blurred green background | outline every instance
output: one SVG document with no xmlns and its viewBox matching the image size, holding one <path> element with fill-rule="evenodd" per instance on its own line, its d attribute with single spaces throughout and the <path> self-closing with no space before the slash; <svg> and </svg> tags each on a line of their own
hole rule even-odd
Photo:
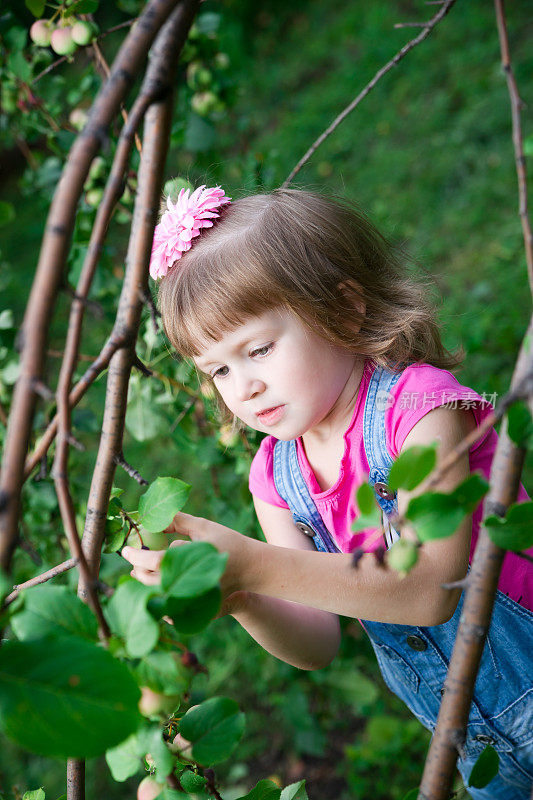
<svg viewBox="0 0 533 800">
<path fill-rule="evenodd" d="M 462 345 L 467 355 L 458 379 L 480 392 L 504 394 L 530 314 L 530 299 L 518 205 L 509 98 L 502 70 L 493 7 L 482 0 L 458 3 L 431 36 L 391 71 L 321 147 L 296 178 L 294 185 L 337 193 L 356 201 L 386 235 L 406 248 L 416 269 L 432 278 L 445 342 L 451 348 Z M 229 66 L 220 62 L 219 94 L 223 105 L 208 116 L 191 113 L 192 89 L 180 88 L 166 178 L 181 176 L 195 185 L 221 183 L 231 197 L 278 186 L 323 129 L 417 30 L 394 28 L 394 23 L 428 18 L 436 7 L 412 2 L 327 2 L 228 0 L 220 4 L 207 0 L 200 9 L 216 31 L 216 51 L 228 54 Z M 285 784 L 307 776 L 310 799 L 397 799 L 418 782 L 429 736 L 382 684 L 370 646 L 357 623 L 346 621 L 342 652 L 330 668 L 303 674 L 263 653 L 232 620 L 222 619 L 188 643 L 210 670 L 196 681 L 198 700 L 217 691 L 237 698 L 248 719 L 247 732 L 235 759 L 217 769 L 225 800 L 232 800 L 261 777 L 278 776 Z M 246 481 L 251 452 L 259 441 L 254 434 L 227 447 L 217 439 L 218 419 L 208 400 L 203 400 L 208 432 L 198 432 L 197 409 L 186 392 L 175 390 L 168 378 L 197 390 L 197 378 L 188 365 L 173 361 L 145 315 L 138 354 L 164 377 L 155 387 L 134 379 L 124 451 L 149 482 L 159 475 L 175 475 L 194 484 L 188 511 L 212 517 L 253 535 L 258 534 Z M 1 230 L 0 311 L 11 309 L 13 317 L 1 332 L 0 399 L 8 409 L 16 367 L 13 347 L 36 265 L 48 205 L 66 153 L 75 133 L 68 117 L 74 107 L 86 107 L 100 83 L 85 60 L 76 58 L 39 81 L 37 93 L 52 111 L 52 123 L 37 112 L 31 135 L 22 108 L 4 109 L 0 129 L 1 200 L 13 209 Z M 51 479 L 28 485 L 22 531 L 24 546 L 13 564 L 17 583 L 66 556 Z M 103 318 L 88 318 L 81 351 L 95 357 L 104 342 L 116 309 L 128 234 L 128 206 L 113 223 L 91 297 L 102 305 Z M 0 793 L 44 786 L 50 799 L 64 792 L 64 766 L 49 759 L 27 757 L 3 739 L 0 749 Z M 87 449 L 72 456 L 71 474 L 81 521 L 84 512 L 104 402 L 105 380 L 100 378 L 75 412 L 76 434 Z M 523 121 L 527 152 L 533 153 L 531 121 L 533 58 L 526 3 L 512 3 L 507 9 L 513 66 L 524 105 Z M 136 781 L 114 784 L 103 759 L 88 763 L 88 797 L 132 798 Z M 3 47 L 13 47 L 13 29 L 28 29 L 33 18 L 21 4 L 6 3 L 0 22 Z M 102 30 L 134 16 L 144 4 L 125 0 L 101 7 L 96 16 Z M 82 201 L 68 277 L 74 281 L 94 212 Z M 62 294 L 50 330 L 50 350 L 61 350 L 68 312 L 68 297 Z M 125 506 L 135 509 L 140 489 L 122 472 L 115 480 L 125 491 Z M 102 40 L 102 50 L 110 62 L 125 34 L 122 30 Z M 118 556 L 104 556 L 103 579 L 125 571 Z M 54 409 L 41 402 L 35 424 L 36 436 Z M 53 387 L 59 361 L 50 357 L 46 378 Z M 531 491 L 532 463 L 529 458 L 524 480 Z M 103 154 L 108 165 L 113 151 L 111 144 Z M 212 56 L 207 32 L 204 55 Z"/>
</svg>

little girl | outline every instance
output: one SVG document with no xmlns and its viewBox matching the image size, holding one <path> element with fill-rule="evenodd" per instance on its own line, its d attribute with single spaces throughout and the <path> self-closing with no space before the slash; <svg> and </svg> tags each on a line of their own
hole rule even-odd
<svg viewBox="0 0 533 800">
<path fill-rule="evenodd" d="M 169 529 L 197 541 L 208 541 L 230 556 L 222 582 L 223 612 L 231 614 L 269 652 L 300 669 L 318 669 L 333 660 L 339 644 L 339 615 L 360 618 L 373 646 L 385 681 L 429 730 L 434 729 L 462 604 L 460 590 L 445 590 L 441 585 L 464 578 L 476 543 L 482 512 L 481 504 L 451 537 L 423 544 L 416 565 L 403 580 L 392 569 L 384 569 L 370 551 L 392 544 L 398 533 L 389 526 L 378 540 L 375 529 L 354 533 L 351 525 L 359 515 L 355 494 L 360 483 L 369 481 L 384 512 L 406 509 L 408 492 L 389 493 L 386 480 L 393 459 L 408 447 L 436 442 L 441 460 L 490 412 L 490 406 L 447 371 L 460 361 L 446 350 L 420 287 L 402 271 L 398 256 L 362 214 L 345 204 L 301 190 L 279 190 L 230 202 L 222 190 L 199 188 L 191 195 L 183 190 L 176 204 L 169 202 L 155 233 L 151 264 L 151 277 L 160 278 L 159 301 L 165 331 L 173 347 L 210 378 L 229 411 L 245 424 L 265 434 L 250 471 L 250 489 L 266 542 L 251 539 L 214 522 L 179 513 Z M 531 663 L 533 591 L 530 563 L 512 553 L 505 555 L 492 621 L 475 688 L 464 751 L 458 765 L 466 782 L 478 754 L 490 743 L 499 753 L 500 771 L 484 790 L 469 790 L 473 800 L 524 800 L 530 796 L 533 768 L 533 696 Z M 497 436 L 492 429 L 443 478 L 437 490 L 450 491 L 474 470 L 488 478 Z M 146 583 L 157 583 L 163 551 L 141 551 L 126 547 L 122 553 L 134 567 L 131 575 Z M 352 552 L 358 547 L 366 552 L 354 568 Z M 414 538 L 414 533 L 404 526 L 401 537 Z"/>
</svg>

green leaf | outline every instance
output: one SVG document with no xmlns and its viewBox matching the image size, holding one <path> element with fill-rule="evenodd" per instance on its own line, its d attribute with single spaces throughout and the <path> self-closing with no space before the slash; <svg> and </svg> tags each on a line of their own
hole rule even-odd
<svg viewBox="0 0 533 800">
<path fill-rule="evenodd" d="M 281 793 L 280 800 L 308 800 L 307 792 L 305 786 L 306 781 L 303 780 L 296 783 L 289 785 L 283 789 Z"/>
<path fill-rule="evenodd" d="M 155 403 L 154 391 L 151 383 L 134 375 L 129 383 L 127 410 L 125 424 L 128 431 L 137 441 L 144 442 L 168 432 L 169 423 L 163 412 Z"/>
<path fill-rule="evenodd" d="M 193 542 L 180 546 L 169 548 L 162 559 L 161 566 L 161 586 L 167 595 L 176 598 L 193 598 L 205 593 L 217 585 L 224 571 L 228 556 L 218 552 L 214 546 L 205 542 Z"/>
<path fill-rule="evenodd" d="M 42 787 L 35 790 L 26 791 L 23 796 L 22 800 L 45 800 L 45 793 Z"/>
<path fill-rule="evenodd" d="M 189 634 L 197 633 L 205 628 L 215 617 L 220 609 L 221 603 L 221 592 L 218 586 L 198 596 L 191 598 L 168 598 L 165 607 L 165 614 L 172 618 L 175 628 L 182 633 Z"/>
<path fill-rule="evenodd" d="M 44 11 L 45 5 L 46 0 L 25 0 L 25 5 L 33 15 L 35 17 L 38 19 L 42 17 Z"/>
<path fill-rule="evenodd" d="M 516 445 L 520 447 L 527 448 L 533 436 L 533 420 L 527 404 L 522 401 L 518 401 L 511 406 L 507 413 L 507 421 L 508 425 L 507 429 L 509 436 Z"/>
<path fill-rule="evenodd" d="M 10 70 L 21 80 L 28 83 L 32 77 L 32 69 L 30 63 L 26 60 L 22 51 L 16 51 L 11 53 L 10 53 L 7 59 L 7 64 Z"/>
<path fill-rule="evenodd" d="M 71 6 L 64 10 L 63 14 L 65 18 L 74 14 L 91 14 L 97 11 L 99 4 L 99 0 L 78 0 L 78 2 L 73 3 Z"/>
<path fill-rule="evenodd" d="M 16 215 L 14 207 L 11 203 L 4 201 L 0 201 L 0 226 L 6 225 L 12 222 Z"/>
<path fill-rule="evenodd" d="M 192 753 L 195 760 L 204 765 L 209 765 L 225 760 L 235 748 L 243 735 L 245 723 L 244 715 L 240 712 L 236 702 L 230 698 L 214 697 L 190 709 L 180 721 L 180 732 L 184 738 L 192 743 Z"/>
<path fill-rule="evenodd" d="M 491 540 L 498 547 L 516 552 L 528 549 L 533 546 L 533 501 L 509 506 L 505 517 L 490 516 L 484 522 Z"/>
<path fill-rule="evenodd" d="M 126 665 L 114 658 L 108 651 L 97 645 L 74 637 L 46 637 L 40 640 L 4 643 L 0 651 L 0 726 L 6 736 L 25 749 L 44 756 L 87 758 L 100 755 L 136 730 L 142 719 L 138 709 L 139 689 Z"/>
<path fill-rule="evenodd" d="M 281 796 L 281 790 L 275 783 L 269 780 L 262 780 L 247 794 L 237 799 L 240 800 L 280 800 Z"/>
<path fill-rule="evenodd" d="M 0 330 L 8 330 L 14 328 L 14 317 L 12 309 L 6 309 L 0 313 Z M 0 205 L 1 208 L 1 202 Z"/>
<path fill-rule="evenodd" d="M 414 524 L 418 538 L 421 542 L 443 538 L 453 535 L 467 514 L 472 513 L 488 489 L 488 483 L 475 472 L 467 478 L 452 493 L 427 492 L 410 500 L 405 516 Z"/>
<path fill-rule="evenodd" d="M 382 512 L 376 501 L 374 505 L 369 514 L 361 513 L 354 521 L 351 528 L 354 533 L 368 528 L 380 528 L 382 525 Z"/>
<path fill-rule="evenodd" d="M 158 725 L 146 733 L 144 752 L 150 754 L 154 760 L 156 772 L 154 777 L 159 782 L 164 782 L 167 775 L 172 772 L 175 764 L 175 758 L 169 749 L 162 737 L 162 730 Z"/>
<path fill-rule="evenodd" d="M 218 30 L 220 25 L 221 15 L 215 12 L 205 12 L 198 15 L 195 22 L 195 26 L 199 32 L 207 36 L 215 35 Z"/>
<path fill-rule="evenodd" d="M 454 534 L 464 518 L 466 513 L 454 500 L 450 495 L 432 492 L 411 499 L 406 514 L 406 518 L 413 522 L 418 539 L 422 542 L 448 537 Z"/>
<path fill-rule="evenodd" d="M 173 652 L 154 651 L 145 656 L 136 667 L 135 674 L 140 685 L 147 686 L 154 691 L 167 695 L 177 695 L 182 694 L 187 690 L 190 680 L 187 670 L 181 663 L 179 653 Z"/>
<path fill-rule="evenodd" d="M 43 585 L 24 590 L 23 594 L 24 602 L 23 609 L 13 616 L 11 623 L 14 632 L 18 639 L 23 640 L 40 639 L 44 636 L 58 634 L 77 636 L 96 642 L 97 636 L 97 621 L 90 609 L 76 596 L 72 590 L 62 586 Z"/>
<path fill-rule="evenodd" d="M 107 608 L 109 622 L 113 632 L 124 639 L 127 652 L 131 657 L 141 657 L 147 655 L 156 645 L 159 635 L 159 625 L 147 609 L 148 600 L 157 592 L 157 588 L 147 586 L 132 578 L 127 577 L 118 587 L 109 601 Z"/>
<path fill-rule="evenodd" d="M 205 787 L 207 780 L 202 776 L 188 769 L 180 774 L 179 779 L 181 785 L 185 792 L 194 794 L 200 791 Z"/>
<path fill-rule="evenodd" d="M 374 491 L 370 485 L 365 482 L 359 486 L 356 495 L 356 502 L 361 515 L 371 515 L 376 509 L 376 501 Z"/>
<path fill-rule="evenodd" d="M 162 531 L 169 526 L 175 516 L 184 506 L 191 490 L 191 486 L 178 479 L 170 477 L 160 477 L 155 480 L 141 497 L 139 503 L 139 514 L 143 527 L 150 532 L 157 532 Z"/>
<path fill-rule="evenodd" d="M 436 445 L 426 446 L 417 445 L 404 450 L 393 464 L 390 471 L 387 483 L 389 490 L 394 491 L 400 488 L 411 491 L 415 488 L 430 474 L 434 467 L 436 462 Z"/>
<path fill-rule="evenodd" d="M 491 745 L 487 745 L 477 759 L 472 769 L 468 782 L 468 787 L 479 788 L 483 788 L 497 775 L 499 767 L 499 757 L 497 752 Z"/>
<path fill-rule="evenodd" d="M 134 775 L 141 769 L 141 758 L 145 753 L 140 742 L 138 734 L 134 733 L 116 746 L 107 750 L 105 754 L 105 758 L 114 780 L 118 782 L 122 782 Z"/>
</svg>

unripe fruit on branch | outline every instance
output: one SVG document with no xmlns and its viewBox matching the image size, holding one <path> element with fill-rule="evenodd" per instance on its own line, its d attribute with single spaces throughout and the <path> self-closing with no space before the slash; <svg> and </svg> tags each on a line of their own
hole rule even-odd
<svg viewBox="0 0 533 800">
<path fill-rule="evenodd" d="M 170 540 L 170 536 L 162 532 L 150 532 L 138 525 L 138 531 L 133 527 L 127 538 L 125 544 L 136 549 L 140 549 L 144 546 L 152 550 L 167 550 Z"/>
<path fill-rule="evenodd" d="M 141 698 L 139 702 L 139 709 L 142 715 L 147 717 L 158 716 L 168 717 L 180 704 L 181 695 L 164 695 L 151 689 L 145 685 L 141 687 Z"/>
<path fill-rule="evenodd" d="M 97 180 L 105 175 L 106 163 L 104 159 L 100 156 L 96 156 L 93 160 L 90 167 L 89 172 L 89 177 L 93 180 Z"/>
<path fill-rule="evenodd" d="M 95 37 L 97 32 L 95 26 L 88 22 L 82 21 L 77 21 L 72 28 L 72 39 L 77 45 L 84 46 L 88 45 Z"/>
<path fill-rule="evenodd" d="M 212 73 L 201 63 L 203 62 L 196 61 L 189 63 L 187 70 L 187 83 L 191 89 L 196 90 L 206 89 L 212 83 Z"/>
<path fill-rule="evenodd" d="M 77 107 L 72 110 L 69 115 L 69 120 L 70 124 L 80 132 L 86 123 L 88 118 L 88 114 L 84 109 Z"/>
<path fill-rule="evenodd" d="M 224 52 L 219 52 L 215 54 L 214 61 L 217 68 L 224 70 L 229 67 L 230 61 L 228 54 Z"/>
<path fill-rule="evenodd" d="M 87 204 L 93 208 L 97 208 L 101 202 L 103 198 L 104 191 L 100 188 L 92 188 L 86 193 L 85 198 Z"/>
<path fill-rule="evenodd" d="M 224 104 L 213 91 L 203 91 L 194 94 L 191 100 L 192 109 L 201 116 L 206 116 L 215 111 L 220 111 L 224 110 Z"/>
<path fill-rule="evenodd" d="M 140 783 L 137 790 L 137 800 L 153 800 L 162 792 L 165 787 L 164 785 L 157 782 L 151 777 L 147 776 Z"/>
<path fill-rule="evenodd" d="M 52 28 L 49 22 L 43 19 L 39 19 L 33 23 L 30 29 L 30 37 L 35 44 L 44 47 L 49 46 L 52 32 Z"/>
<path fill-rule="evenodd" d="M 77 48 L 77 44 L 74 42 L 70 28 L 57 28 L 51 33 L 50 44 L 53 50 L 59 55 L 69 55 L 75 52 Z"/>
<path fill-rule="evenodd" d="M 402 578 L 414 567 L 418 560 L 418 547 L 414 542 L 399 538 L 387 552 L 387 562 L 388 566 L 397 571 Z"/>
<path fill-rule="evenodd" d="M 191 756 L 192 743 L 187 740 L 179 733 L 174 737 L 173 742 L 169 744 L 170 751 L 174 754 L 181 754 L 188 758 L 192 757 Z"/>
</svg>

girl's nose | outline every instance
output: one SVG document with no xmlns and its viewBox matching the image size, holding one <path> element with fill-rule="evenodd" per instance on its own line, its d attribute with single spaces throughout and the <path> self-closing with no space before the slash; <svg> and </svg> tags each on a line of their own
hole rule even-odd
<svg viewBox="0 0 533 800">
<path fill-rule="evenodd" d="M 243 402 L 252 399 L 263 392 L 265 388 L 264 382 L 257 378 L 249 378 L 243 377 L 239 382 L 236 391 L 239 401 Z"/>
</svg>

